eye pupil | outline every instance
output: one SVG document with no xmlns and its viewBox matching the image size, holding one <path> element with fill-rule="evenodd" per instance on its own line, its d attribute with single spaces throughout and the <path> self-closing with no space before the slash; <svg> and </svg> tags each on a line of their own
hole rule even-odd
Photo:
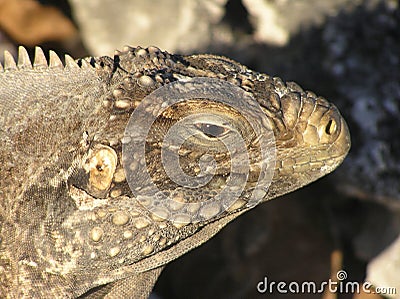
<svg viewBox="0 0 400 299">
<path fill-rule="evenodd" d="M 217 125 L 209 124 L 197 124 L 197 127 L 207 136 L 211 138 L 213 138 L 221 136 L 226 131 L 225 128 Z"/>
</svg>

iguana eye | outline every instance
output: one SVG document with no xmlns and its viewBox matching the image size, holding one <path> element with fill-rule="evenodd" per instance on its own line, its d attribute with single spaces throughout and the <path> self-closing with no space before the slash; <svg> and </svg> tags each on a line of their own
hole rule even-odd
<svg viewBox="0 0 400 299">
<path fill-rule="evenodd" d="M 198 123 L 194 125 L 198 128 L 198 129 L 202 131 L 202 133 L 206 135 L 207 137 L 212 138 L 221 137 L 226 134 L 229 130 L 228 128 L 214 124 L 206 123 Z"/>
</svg>

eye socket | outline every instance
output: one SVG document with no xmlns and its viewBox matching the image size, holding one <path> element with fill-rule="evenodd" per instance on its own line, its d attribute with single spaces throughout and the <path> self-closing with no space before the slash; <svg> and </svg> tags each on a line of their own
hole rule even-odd
<svg viewBox="0 0 400 299">
<path fill-rule="evenodd" d="M 206 135 L 207 137 L 212 138 L 220 137 L 227 133 L 230 130 L 225 127 L 213 124 L 207 123 L 198 123 L 194 125 L 198 128 L 198 129 L 202 131 L 202 133 Z"/>
<path fill-rule="evenodd" d="M 330 119 L 327 124 L 325 128 L 325 133 L 329 135 L 331 135 L 335 133 L 337 129 L 337 125 L 335 120 L 334 119 Z"/>
</svg>

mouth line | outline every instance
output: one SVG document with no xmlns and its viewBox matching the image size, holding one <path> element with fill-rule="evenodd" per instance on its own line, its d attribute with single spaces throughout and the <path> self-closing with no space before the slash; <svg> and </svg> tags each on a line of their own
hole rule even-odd
<svg viewBox="0 0 400 299">
<path fill-rule="evenodd" d="M 68 188 L 68 194 L 75 203 L 79 210 L 92 210 L 93 208 L 106 205 L 108 203 L 108 199 L 106 198 L 98 198 L 91 195 L 85 190 L 74 185 L 70 185 Z"/>
<path fill-rule="evenodd" d="M 305 173 L 311 171 L 315 172 L 316 171 L 322 171 L 326 174 L 332 171 L 325 172 L 327 170 L 336 168 L 345 158 L 346 154 L 339 154 L 332 156 L 327 156 L 326 158 L 316 159 L 313 160 L 312 157 L 310 159 L 302 161 L 295 161 L 296 158 L 290 158 L 293 160 L 285 160 L 287 161 L 286 165 L 284 159 L 281 163 L 277 163 L 277 166 L 275 170 L 279 175 L 288 175 L 298 173 Z M 302 156 L 296 157 L 298 158 Z"/>
</svg>

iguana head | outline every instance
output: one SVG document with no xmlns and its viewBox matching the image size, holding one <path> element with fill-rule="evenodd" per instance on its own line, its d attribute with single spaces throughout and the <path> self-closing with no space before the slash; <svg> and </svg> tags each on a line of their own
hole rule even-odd
<svg viewBox="0 0 400 299">
<path fill-rule="evenodd" d="M 349 133 L 345 122 L 334 105 L 310 92 L 305 92 L 295 83 L 284 84 L 280 79 L 254 72 L 239 64 L 223 57 L 206 55 L 188 56 L 173 56 L 153 47 L 147 49 L 127 47 L 123 52 L 117 51 L 113 63 L 114 72 L 110 80 L 110 94 L 104 98 L 104 113 L 108 113 L 110 121 L 92 135 L 103 141 L 99 145 L 109 147 L 109 161 L 115 161 L 112 168 L 105 167 L 105 188 L 97 192 L 90 176 L 102 169 L 89 159 L 81 171 L 88 178 L 73 185 L 93 196 L 103 198 L 125 196 L 134 198 L 162 218 L 178 218 L 187 222 L 205 222 L 227 213 L 252 207 L 258 203 L 292 191 L 321 177 L 335 169 L 345 157 L 350 147 Z M 96 148 L 92 151 L 90 157 L 96 157 Z M 106 152 L 101 146 L 98 151 Z"/>
<path fill-rule="evenodd" d="M 177 214 L 190 221 L 204 221 L 224 213 L 252 207 L 257 203 L 297 189 L 329 173 L 339 165 L 346 155 L 350 146 L 350 138 L 346 123 L 334 105 L 310 92 L 305 92 L 295 83 L 283 83 L 281 79 L 254 72 L 227 58 L 209 55 L 174 56 L 153 47 L 147 49 L 126 47 L 123 52 L 116 52 L 114 59 L 116 71 L 115 76 L 121 76 L 106 102 L 113 121 L 120 126 L 118 130 L 121 146 L 118 150 L 120 168 L 117 173 L 123 172 L 126 180 L 110 185 L 110 190 L 116 193 L 134 197 L 167 218 Z M 211 202 L 212 206 L 201 216 L 201 208 Z M 107 140 L 116 136 L 115 129 L 103 138 Z M 175 210 L 171 210 L 166 203 L 171 200 L 173 206 Z M 192 209 L 197 209 L 199 214 L 193 215 Z M 175 207 L 187 203 L 181 210 Z"/>
</svg>

